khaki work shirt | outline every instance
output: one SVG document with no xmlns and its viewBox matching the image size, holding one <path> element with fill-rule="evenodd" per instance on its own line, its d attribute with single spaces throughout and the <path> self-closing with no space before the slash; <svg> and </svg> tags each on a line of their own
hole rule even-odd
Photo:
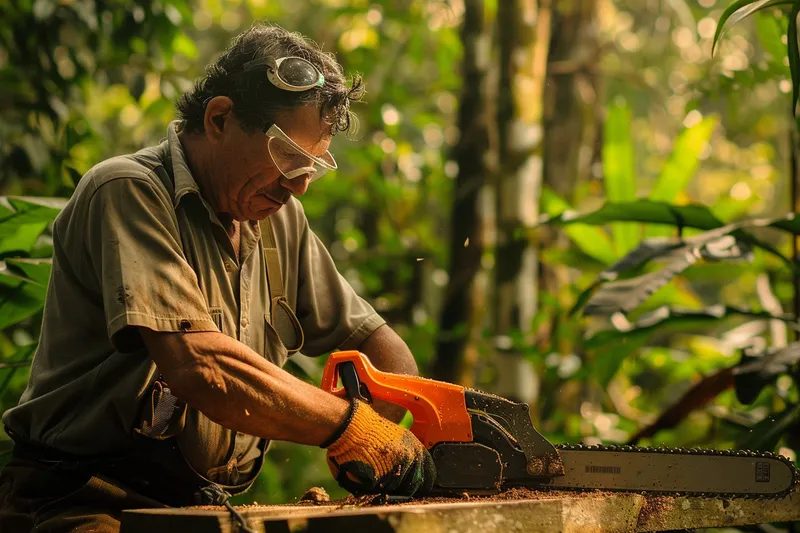
<svg viewBox="0 0 800 533">
<path fill-rule="evenodd" d="M 3 422 L 21 437 L 70 453 L 83 454 L 111 453 L 136 447 L 132 430 L 157 372 L 135 327 L 164 332 L 219 331 L 242 342 L 279 367 L 287 361 L 287 351 L 270 322 L 270 302 L 264 253 L 258 223 L 242 223 L 239 260 L 221 223 L 202 196 L 188 166 L 173 121 L 162 144 L 127 156 L 115 157 L 97 165 L 84 176 L 54 226 L 54 261 L 47 293 L 41 337 L 31 368 L 29 383 L 18 405 L 4 413 Z M 357 294 L 337 270 L 325 247 L 310 228 L 299 201 L 293 198 L 271 218 L 280 263 L 285 296 L 299 320 L 305 339 L 302 354 L 316 357 L 334 349 L 355 349 L 385 321 Z M 255 475 L 252 467 L 261 454 L 255 437 L 229 431 L 191 408 L 178 442 L 193 468 L 214 482 L 234 486 Z M 173 197 L 153 169 L 170 153 L 174 177 Z"/>
</svg>

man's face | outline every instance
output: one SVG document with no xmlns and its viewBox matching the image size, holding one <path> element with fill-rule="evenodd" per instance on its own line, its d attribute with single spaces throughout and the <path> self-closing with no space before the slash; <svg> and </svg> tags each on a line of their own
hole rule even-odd
<svg viewBox="0 0 800 533">
<path fill-rule="evenodd" d="M 288 180 L 275 165 L 268 151 L 268 137 L 259 130 L 247 135 L 241 128 L 237 119 L 230 114 L 218 144 L 214 149 L 214 187 L 215 209 L 220 213 L 224 213 L 239 221 L 252 220 L 261 220 L 275 213 L 294 195 L 299 196 L 305 193 L 310 179 L 307 175 Z M 314 156 L 321 156 L 328 148 L 331 140 L 330 129 L 320 118 L 320 109 L 314 105 L 280 113 L 276 118 L 275 124 L 301 147 Z"/>
</svg>

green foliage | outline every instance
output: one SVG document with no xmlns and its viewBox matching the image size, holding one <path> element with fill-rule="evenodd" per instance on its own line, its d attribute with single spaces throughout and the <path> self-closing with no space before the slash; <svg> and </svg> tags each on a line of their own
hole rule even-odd
<svg viewBox="0 0 800 533">
<path fill-rule="evenodd" d="M 614 104 L 609 109 L 605 124 L 605 141 L 603 145 L 603 168 L 605 180 L 606 193 L 609 201 L 621 203 L 634 200 L 636 191 L 633 144 L 630 132 L 630 109 L 623 104 Z M 637 228 L 630 224 L 614 224 L 612 227 L 617 254 L 625 254 L 636 245 L 637 237 Z"/>
<path fill-rule="evenodd" d="M 727 24 L 732 25 L 741 20 L 760 11 L 777 7 L 790 7 L 788 14 L 787 45 L 787 52 L 792 84 L 792 105 L 793 113 L 796 113 L 797 102 L 800 97 L 800 51 L 798 50 L 797 17 L 800 12 L 800 2 L 796 0 L 737 0 L 727 7 L 720 17 L 714 37 L 713 46 L 715 46 Z M 774 51 L 774 45 L 770 45 Z"/>
<path fill-rule="evenodd" d="M 540 294 L 535 340 L 513 336 L 542 379 L 537 425 L 552 441 L 624 442 L 655 424 L 650 441 L 681 446 L 796 448 L 798 387 L 791 377 L 792 352 L 781 352 L 788 339 L 775 323 L 792 326 L 795 318 L 765 306 L 760 282 L 765 276 L 781 310 L 793 297 L 789 237 L 798 232 L 798 221 L 774 215 L 785 211 L 782 85 L 786 54 L 796 101 L 797 56 L 793 11 L 799 2 L 735 2 L 743 9 L 710 10 L 693 3 L 678 11 L 635 0 L 610 2 L 596 28 L 604 42 L 591 74 L 603 79 L 602 91 L 581 86 L 575 93 L 607 113 L 598 128 L 600 153 L 589 176 L 564 198 L 545 186 L 539 204 L 547 226 L 563 230 L 564 240 L 541 252 L 544 263 L 560 268 L 557 294 Z M 33 354 L 52 249 L 47 229 L 64 202 L 50 203 L 39 196 L 69 196 L 80 175 L 105 157 L 138 149 L 162 138 L 176 99 L 233 35 L 260 17 L 311 36 L 343 63 L 346 71 L 363 74 L 368 92 L 364 102 L 355 106 L 361 127 L 353 139 L 335 138 L 332 146 L 341 170 L 315 183 L 302 201 L 312 227 L 329 247 L 343 275 L 381 312 L 411 347 L 424 374 L 439 336 L 436 315 L 447 279 L 447 240 L 455 168 L 450 153 L 460 133 L 454 127 L 461 81 L 458 5 L 417 0 L 360 2 L 220 1 L 52 2 L 41 0 L 0 4 L 0 130 L 0 181 L 7 196 L 0 204 L 0 407 L 15 404 L 27 380 L 26 363 Z M 324 486 L 334 498 L 344 496 L 328 473 L 323 450 L 275 442 L 257 486 L 235 503 L 295 501 L 310 485 Z M 681 403 L 696 385 L 707 393 L 702 402 L 690 398 L 678 421 L 670 427 L 657 427 L 658 415 Z M 296 359 L 287 369 L 314 383 L 322 361 Z M 711 375 L 736 367 L 736 382 L 717 389 L 706 385 Z M 753 29 L 743 23 L 729 40 L 721 40 L 722 31 L 758 10 Z M 481 343 L 473 347 L 488 369 L 494 352 Z M 611 286 L 614 297 L 598 306 L 597 294 Z M 522 237 L 540 238 L 540 229 L 520 231 Z M 545 109 L 545 114 L 559 121 L 562 109 Z M 632 291 L 655 280 L 656 284 L 632 298 Z M 707 18 L 718 18 L 717 28 L 708 31 Z M 586 76 L 581 58 L 575 75 Z"/>
<path fill-rule="evenodd" d="M 179 31 L 177 24 L 192 17 L 189 2 L 182 0 L 129 2 L 117 0 L 97 4 L 83 0 L 61 3 L 48 0 L 31 2 L 5 2 L 0 5 L 0 18 L 5 22 L 0 31 L 0 48 L 3 58 L 0 68 L 0 100 L 3 111 L 0 122 L 0 177 L 6 189 L 22 189 L 39 194 L 67 194 L 76 180 L 85 170 L 82 156 L 96 144 L 102 142 L 101 124 L 94 120 L 89 94 L 102 83 L 95 85 L 95 80 L 104 80 L 108 86 L 122 84 L 135 100 L 145 85 L 145 71 L 154 70 L 167 72 L 196 53 L 193 43 Z"/>
</svg>

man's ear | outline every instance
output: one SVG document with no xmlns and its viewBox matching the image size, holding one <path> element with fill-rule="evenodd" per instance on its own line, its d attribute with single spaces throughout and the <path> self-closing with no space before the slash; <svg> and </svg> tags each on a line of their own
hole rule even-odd
<svg viewBox="0 0 800 533">
<path fill-rule="evenodd" d="M 204 127 L 205 133 L 210 142 L 214 143 L 219 141 L 221 137 L 233 110 L 233 103 L 231 99 L 225 96 L 217 96 L 208 101 L 205 109 L 204 122 Z"/>
</svg>

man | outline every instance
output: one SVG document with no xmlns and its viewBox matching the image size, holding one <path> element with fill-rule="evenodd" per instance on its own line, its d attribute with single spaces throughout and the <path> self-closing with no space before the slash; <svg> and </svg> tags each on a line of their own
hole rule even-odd
<svg viewBox="0 0 800 533">
<path fill-rule="evenodd" d="M 180 120 L 170 124 L 166 141 L 131 155 L 116 157 L 95 166 L 82 179 L 54 226 L 54 258 L 39 346 L 32 365 L 30 380 L 18 406 L 4 413 L 3 422 L 15 443 L 13 456 L 0 475 L 0 531 L 117 531 L 122 508 L 193 505 L 247 490 L 257 476 L 268 441 L 277 439 L 326 448 L 332 474 L 351 492 L 412 494 L 431 486 L 435 473 L 430 455 L 411 433 L 396 424 L 403 412 L 379 405 L 383 418 L 368 404 L 339 399 L 280 370 L 289 355 L 298 350 L 311 357 L 339 349 L 359 349 L 383 370 L 414 375 L 418 370 L 407 346 L 337 272 L 328 252 L 311 230 L 296 196 L 304 194 L 310 182 L 337 165 L 328 149 L 332 134 L 350 128 L 350 101 L 360 97 L 360 81 L 347 86 L 340 65 L 299 36 L 267 25 L 257 25 L 237 37 L 178 106 Z"/>
</svg>

